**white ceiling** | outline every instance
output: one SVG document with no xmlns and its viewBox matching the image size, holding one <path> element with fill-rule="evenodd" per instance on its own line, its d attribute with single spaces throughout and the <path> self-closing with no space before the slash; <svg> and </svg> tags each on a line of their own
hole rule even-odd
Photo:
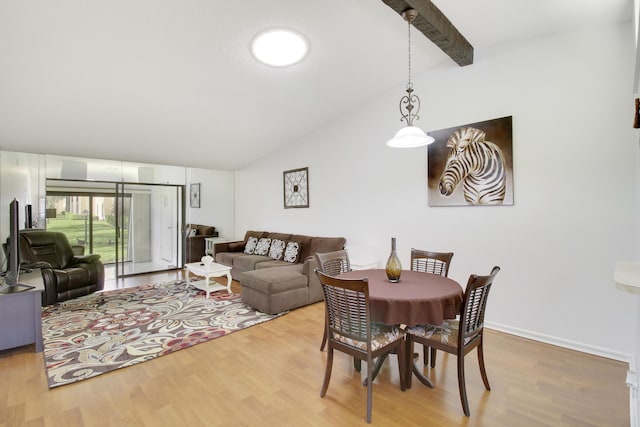
<svg viewBox="0 0 640 427">
<path fill-rule="evenodd" d="M 236 170 L 272 151 L 293 142 L 339 116 L 388 91 L 404 85 L 406 77 L 406 23 L 380 0 L 246 0 L 242 2 L 214 0 L 0 0 L 0 149 L 6 150 L 228 170 Z M 474 47 L 477 57 L 490 46 L 562 31 L 631 19 L 633 0 L 433 0 Z M 312 49 L 303 63 L 285 68 L 271 68 L 255 61 L 248 50 L 253 35 L 272 27 L 289 27 L 307 35 Z M 419 74 L 440 63 L 458 66 L 421 34 L 413 31 L 413 75 Z M 389 117 L 395 124 L 399 117 Z"/>
</svg>

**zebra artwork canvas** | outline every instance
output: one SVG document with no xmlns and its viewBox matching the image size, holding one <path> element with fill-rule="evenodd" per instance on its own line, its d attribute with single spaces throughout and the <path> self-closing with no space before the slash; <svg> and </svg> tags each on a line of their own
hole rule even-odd
<svg viewBox="0 0 640 427">
<path fill-rule="evenodd" d="M 433 206 L 458 205 L 496 205 L 513 204 L 511 154 L 511 117 L 497 119 L 429 133 L 437 140 L 429 149 L 429 204 Z"/>
</svg>

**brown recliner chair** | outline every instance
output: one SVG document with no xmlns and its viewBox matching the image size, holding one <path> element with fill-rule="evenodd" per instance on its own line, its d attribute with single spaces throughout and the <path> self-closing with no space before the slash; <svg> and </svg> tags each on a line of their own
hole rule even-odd
<svg viewBox="0 0 640 427">
<path fill-rule="evenodd" d="M 38 230 L 20 230 L 20 262 L 23 267 L 33 266 L 41 269 L 44 285 L 44 292 L 42 296 L 42 305 L 45 306 L 92 293 L 104 289 L 104 267 L 98 254 L 82 256 L 75 256 L 72 248 L 64 233 Z"/>
</svg>

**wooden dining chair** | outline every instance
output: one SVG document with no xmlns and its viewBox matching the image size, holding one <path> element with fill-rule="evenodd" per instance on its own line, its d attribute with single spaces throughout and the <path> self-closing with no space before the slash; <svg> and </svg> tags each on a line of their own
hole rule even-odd
<svg viewBox="0 0 640 427">
<path fill-rule="evenodd" d="M 492 270 L 490 275 L 486 276 L 471 275 L 468 281 L 464 295 L 461 315 L 459 320 L 447 320 L 442 326 L 428 325 L 415 326 L 407 328 L 407 364 L 413 363 L 412 358 L 408 356 L 413 354 L 413 343 L 415 342 L 453 354 L 457 356 L 457 369 L 460 398 L 465 416 L 471 416 L 466 392 L 464 356 L 476 347 L 481 376 L 486 389 L 490 390 L 489 382 L 486 374 L 483 351 L 484 318 L 489 292 L 495 277 L 501 268 L 496 265 Z M 407 388 L 411 387 L 411 375 L 406 375 Z M 412 372 L 408 367 L 408 373 Z"/>
<path fill-rule="evenodd" d="M 443 277 L 447 277 L 451 261 L 454 254 L 451 252 L 438 252 L 426 251 L 413 248 L 411 250 L 411 270 L 424 272 L 439 275 Z"/>
<path fill-rule="evenodd" d="M 404 354 L 405 346 L 404 338 L 405 334 L 400 328 L 371 321 L 371 315 L 368 282 L 368 278 L 356 279 L 342 279 L 327 275 L 316 269 L 323 291 L 325 302 L 328 335 L 327 346 L 327 357 L 325 374 L 320 396 L 325 397 L 329 385 L 332 369 L 334 350 L 340 351 L 366 362 L 367 368 L 367 378 L 372 378 L 373 360 L 394 350 L 398 352 L 400 384 L 401 390 L 405 391 L 406 358 Z M 372 389 L 373 381 L 367 381 L 367 397 L 366 420 L 370 424 L 372 416 Z"/>
<path fill-rule="evenodd" d="M 315 256 L 319 266 L 320 271 L 330 276 L 334 276 L 346 272 L 351 271 L 350 261 L 346 250 L 339 250 L 325 253 L 316 253 Z M 327 336 L 326 321 L 320 351 L 324 350 L 327 340 Z M 356 367 L 359 372 L 359 366 Z"/>
<path fill-rule="evenodd" d="M 454 254 L 453 252 L 438 252 L 428 251 L 412 248 L 411 251 L 411 270 L 429 273 L 439 275 L 443 277 L 448 277 L 449 267 Z M 429 354 L 431 354 L 432 368 L 435 364 L 436 350 L 424 346 L 423 351 L 423 361 L 426 366 L 429 362 Z"/>
</svg>

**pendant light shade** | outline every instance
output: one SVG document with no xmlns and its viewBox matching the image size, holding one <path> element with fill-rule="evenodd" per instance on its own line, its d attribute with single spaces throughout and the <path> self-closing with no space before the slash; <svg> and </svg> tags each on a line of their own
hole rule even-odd
<svg viewBox="0 0 640 427">
<path fill-rule="evenodd" d="M 411 23 L 418 14 L 414 9 L 407 9 L 402 14 L 403 18 L 408 22 L 408 80 L 406 88 L 406 94 L 401 99 L 399 104 L 401 116 L 401 121 L 405 121 L 407 126 L 399 130 L 394 137 L 386 142 L 386 146 L 397 148 L 410 148 L 422 146 L 430 144 L 436 140 L 430 136 L 426 135 L 422 129 L 413 125 L 414 119 L 419 119 L 420 101 L 419 97 L 413 93 L 413 85 L 411 81 L 411 40 L 410 35 Z"/>
<path fill-rule="evenodd" d="M 407 126 L 402 128 L 396 133 L 394 137 L 386 142 L 387 146 L 395 148 L 412 148 L 430 144 L 434 142 L 434 138 L 428 135 L 421 129 L 415 126 Z"/>
</svg>

